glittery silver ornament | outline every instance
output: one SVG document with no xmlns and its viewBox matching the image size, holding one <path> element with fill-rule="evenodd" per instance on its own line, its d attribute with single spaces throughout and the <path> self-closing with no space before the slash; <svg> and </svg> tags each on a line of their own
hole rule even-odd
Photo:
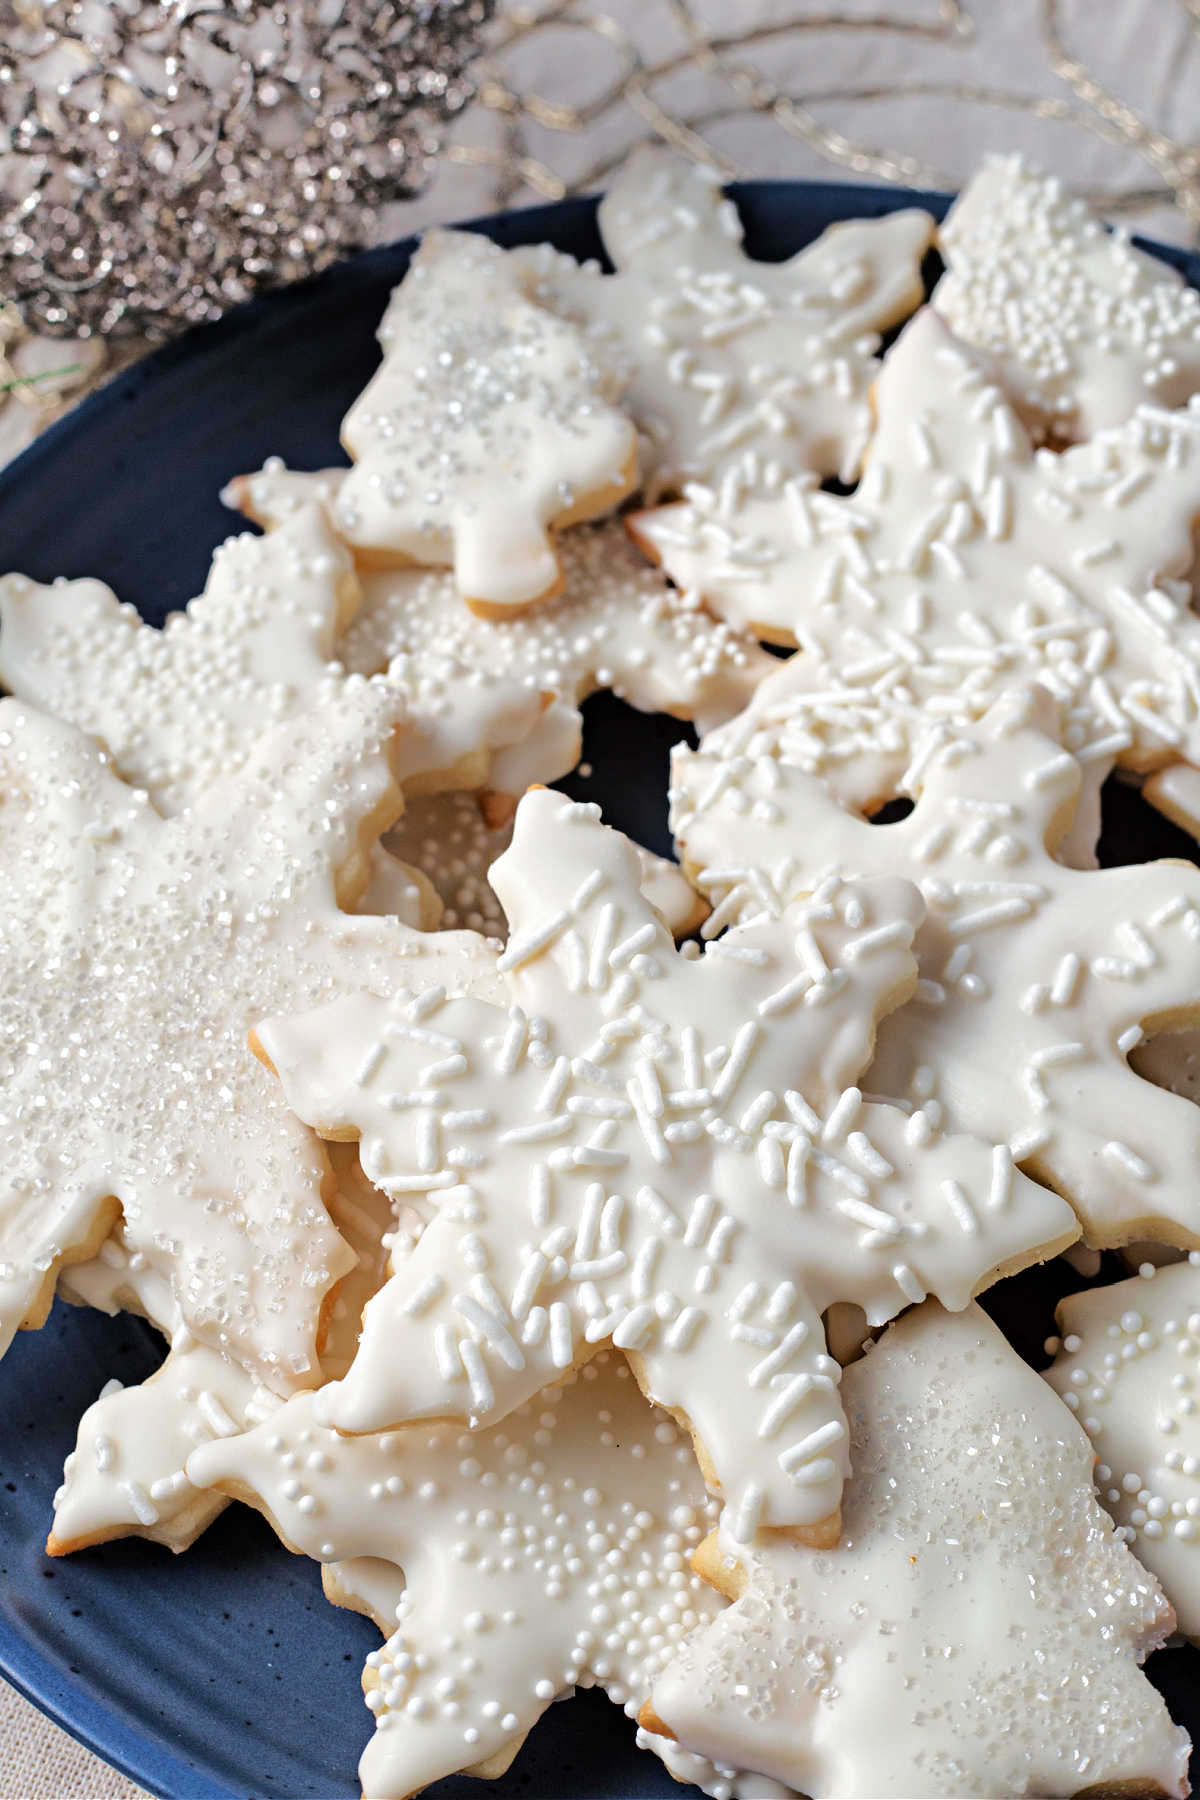
<svg viewBox="0 0 1200 1800">
<path fill-rule="evenodd" d="M 28 322 L 50 333 L 163 333 L 184 323 L 213 318 L 260 288 L 300 277 L 370 239 L 379 205 L 417 193 L 429 175 L 441 126 L 470 99 L 469 62 L 495 0 L 433 0 L 410 5 L 344 0 L 0 0 L 0 295 L 18 301 Z"/>
</svg>

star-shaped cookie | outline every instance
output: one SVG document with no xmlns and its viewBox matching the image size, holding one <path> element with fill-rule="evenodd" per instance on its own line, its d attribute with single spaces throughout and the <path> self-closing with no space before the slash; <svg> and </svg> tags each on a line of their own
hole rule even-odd
<svg viewBox="0 0 1200 1800">
<path fill-rule="evenodd" d="M 716 172 L 689 163 L 660 146 L 636 150 L 614 178 L 599 208 L 599 228 L 616 273 L 609 275 L 544 247 L 515 253 L 537 274 L 536 296 L 543 304 L 585 327 L 628 379 L 622 403 L 640 427 L 642 485 L 649 502 L 691 480 L 718 481 L 747 453 L 776 463 L 787 476 L 806 471 L 854 480 L 871 432 L 870 386 L 878 371 L 879 332 L 898 322 L 922 302 L 921 262 L 934 234 L 931 216 L 913 209 L 832 225 L 819 239 L 782 263 L 764 262 L 746 256 L 736 205 L 723 197 Z"/>
<path fill-rule="evenodd" d="M 978 1287 L 1076 1235 L 1068 1207 L 1013 1172 L 1007 1154 L 970 1139 L 939 1139 L 922 1118 L 864 1103 L 853 1082 L 869 1057 L 876 1019 L 911 992 L 910 942 L 922 912 L 912 887 L 890 880 L 826 888 L 784 921 L 749 924 L 710 944 L 704 955 L 680 953 L 640 890 L 637 858 L 595 813 L 542 789 L 520 802 L 512 847 L 490 872 L 512 932 L 499 962 L 507 1007 L 406 990 L 389 1002 L 367 996 L 260 1026 L 258 1037 L 298 1115 L 326 1136 L 359 1136 L 364 1170 L 381 1188 L 423 1206 L 430 1221 L 414 1250 L 365 1312 L 362 1342 L 347 1377 L 323 1391 L 321 1414 L 338 1429 L 369 1432 L 418 1416 L 498 1420 L 607 1340 L 630 1355 L 649 1395 L 689 1422 L 706 1468 L 745 1524 L 822 1527 L 835 1511 L 845 1466 L 836 1366 L 825 1352 L 819 1314 L 836 1299 L 856 1299 L 877 1324 L 931 1290 L 961 1306 Z"/>
<path fill-rule="evenodd" d="M 667 1415 L 648 1405 L 620 1357 L 603 1354 L 493 1429 L 471 1433 L 446 1422 L 356 1438 L 344 1438 L 318 1424 L 311 1395 L 296 1396 L 261 1428 L 207 1445 L 189 1457 L 188 1473 L 260 1508 L 290 1548 L 336 1566 L 334 1593 L 349 1579 L 355 1602 L 382 1623 L 388 1641 L 368 1658 L 363 1684 L 377 1727 L 359 1768 L 365 1794 L 397 1800 L 463 1767 L 498 1775 L 555 1696 L 576 1686 L 600 1686 L 633 1717 L 657 1675 L 689 1634 L 724 1605 L 688 1568 L 687 1559 L 716 1519 L 686 1439 Z"/>
<path fill-rule="evenodd" d="M 1016 156 L 988 158 L 963 190 L 940 228 L 937 240 L 948 265 L 931 301 L 959 337 L 994 356 L 1007 390 L 1033 427 L 1058 440 L 1078 440 L 1124 422 L 1144 400 L 1168 407 L 1181 407 L 1200 386 L 1200 296 L 1171 265 L 1134 247 L 1125 231 L 1110 231 L 1055 178 L 1039 174 Z"/>
<path fill-rule="evenodd" d="M 123 1216 L 125 1242 L 165 1278 L 192 1333 L 281 1392 L 313 1378 L 321 1298 L 347 1267 L 349 1255 L 321 1204 L 330 1177 L 322 1147 L 289 1113 L 247 1049 L 248 1032 L 261 1013 L 392 983 L 398 966 L 453 983 L 490 979 L 491 955 L 473 934 L 424 935 L 386 918 L 348 916 L 337 901 L 353 899 L 365 878 L 366 850 L 401 805 L 389 757 L 404 710 L 391 690 L 361 681 L 331 709 L 315 710 L 267 735 L 239 775 L 171 821 L 158 816 L 144 793 L 119 782 L 94 740 L 14 700 L 0 702 L 1 965 L 7 999 L 0 1028 L 0 1123 L 8 1149 L 0 1182 L 0 1349 L 18 1327 L 42 1322 L 60 1266 L 89 1257 Z"/>
<path fill-rule="evenodd" d="M 681 749 L 675 753 L 675 824 L 686 866 L 716 904 L 708 927 L 748 911 L 780 912 L 836 872 L 845 879 L 898 873 L 918 882 L 930 911 L 915 941 L 921 975 L 913 1004 L 881 1025 L 868 1081 L 871 1091 L 934 1107 L 949 1127 L 1007 1143 L 1018 1162 L 1072 1200 L 1092 1246 L 1159 1237 L 1184 1245 L 1200 1244 L 1200 1209 L 1194 1173 L 1200 1156 L 1200 1115 L 1191 1104 L 1134 1076 L 1126 1059 L 1147 1033 L 1195 1022 L 1200 1007 L 1200 871 L 1176 861 L 1084 872 L 1066 867 L 1053 855 L 1071 820 L 1082 772 L 1054 734 L 1053 702 L 1038 691 L 1007 696 L 970 730 L 931 728 L 913 764 L 910 787 L 917 801 L 908 818 L 876 826 L 846 811 L 817 778 L 782 760 L 763 758 L 740 769 Z"/>
<path fill-rule="evenodd" d="M 696 1562 L 737 1601 L 689 1641 L 655 1684 L 651 1716 L 713 1759 L 758 1767 L 814 1800 L 1097 1793 L 1186 1795 L 1189 1744 L 1138 1665 L 1168 1637 L 1174 1618 L 1158 1586 L 1126 1548 L 1092 1495 L 1090 1444 L 1074 1420 L 977 1307 L 953 1317 L 931 1302 L 900 1320 L 843 1378 L 855 1479 L 848 1489 L 845 1536 L 827 1554 L 775 1539 L 727 1559 L 711 1539 Z"/>
<path fill-rule="evenodd" d="M 1194 522 L 1200 511 L 1200 402 L 1175 413 L 1143 406 L 1125 425 L 1064 452 L 1036 451 L 998 387 L 988 358 L 959 343 L 928 307 L 904 331 L 883 362 L 875 395 L 879 424 L 862 481 L 849 498 L 826 494 L 798 477 L 769 490 L 728 481 L 719 490 L 691 488 L 689 502 L 633 515 L 630 529 L 676 581 L 724 616 L 802 650 L 842 685 L 861 690 L 856 733 L 898 779 L 912 751 L 903 710 L 955 724 L 979 717 L 1002 689 L 1033 679 L 1048 687 L 1064 706 L 1067 746 L 1088 757 L 1109 756 L 1138 771 L 1200 759 L 1200 623 L 1189 611 Z"/>
</svg>

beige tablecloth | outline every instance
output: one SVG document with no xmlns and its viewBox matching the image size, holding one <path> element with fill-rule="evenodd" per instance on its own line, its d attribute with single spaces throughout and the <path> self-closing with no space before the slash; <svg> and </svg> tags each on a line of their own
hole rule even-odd
<svg viewBox="0 0 1200 1800">
<path fill-rule="evenodd" d="M 501 1 L 478 102 L 458 121 L 434 185 L 422 199 L 388 208 L 378 221 L 381 241 L 425 225 L 600 185 L 629 144 L 659 134 L 695 154 L 707 153 L 726 173 L 907 182 L 953 188 L 987 150 L 1019 149 L 1140 228 L 1176 241 L 1197 242 L 1200 229 L 1200 107 L 1200 8 L 1186 0 L 936 0 L 547 0 L 525 7 Z M 0 1800 L 122 1800 L 141 1792 L 82 1750 L 0 1683 Z M 54 395 L 30 390 L 0 406 L 0 464 L 97 374 L 137 348 L 24 341 L 0 294 L 0 357 L 6 345 L 17 373 L 85 363 Z"/>
</svg>

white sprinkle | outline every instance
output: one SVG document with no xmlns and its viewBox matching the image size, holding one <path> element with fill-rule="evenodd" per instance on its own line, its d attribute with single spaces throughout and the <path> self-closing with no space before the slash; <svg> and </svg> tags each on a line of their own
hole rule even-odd
<svg viewBox="0 0 1200 1800">
<path fill-rule="evenodd" d="M 613 969 L 622 967 L 653 942 L 659 929 L 655 922 L 647 921 L 613 948 L 608 957 L 608 966 Z"/>
<path fill-rule="evenodd" d="M 173 1499 L 184 1492 L 190 1490 L 193 1484 L 189 1480 L 184 1470 L 181 1468 L 166 1476 L 161 1477 L 152 1482 L 149 1491 L 151 1500 L 158 1502 Z"/>
<path fill-rule="evenodd" d="M 824 1450 L 845 1438 L 845 1424 L 840 1420 L 830 1420 L 782 1453 L 778 1459 L 779 1466 L 786 1474 L 790 1474 L 803 1464 L 810 1462 Z"/>
<path fill-rule="evenodd" d="M 992 1163 L 991 1180 L 988 1202 L 988 1209 L 993 1211 L 1003 1209 L 1012 1194 L 1013 1162 L 1011 1150 L 1005 1145 L 997 1145 L 992 1148 Z"/>
<path fill-rule="evenodd" d="M 896 945 L 907 947 L 912 940 L 912 929 L 905 921 L 896 921 L 867 932 L 845 944 L 842 953 L 846 961 L 853 962 L 884 948 Z"/>
<path fill-rule="evenodd" d="M 783 1424 L 818 1386 L 830 1386 L 828 1380 L 822 1382 L 810 1372 L 801 1372 L 794 1375 L 779 1388 L 763 1413 L 759 1423 L 757 1435 L 761 1440 L 774 1436 Z"/>
<path fill-rule="evenodd" d="M 529 1201 L 531 1221 L 536 1229 L 542 1229 L 549 1222 L 552 1206 L 551 1172 L 543 1162 L 534 1165 L 531 1172 Z"/>
<path fill-rule="evenodd" d="M 854 1086 L 844 1090 L 832 1108 L 824 1124 L 821 1134 L 821 1141 L 826 1144 L 840 1144 L 861 1109 L 862 1101 L 861 1091 Z"/>
<path fill-rule="evenodd" d="M 683 1309 L 663 1334 L 663 1341 L 672 1351 L 684 1351 L 688 1349 L 700 1325 L 703 1321 L 704 1315 L 699 1309 L 689 1306 Z"/>
<path fill-rule="evenodd" d="M 661 1239 L 651 1234 L 644 1240 L 636 1255 L 631 1276 L 631 1292 L 637 1300 L 648 1300 L 652 1294 L 655 1268 L 662 1249 Z"/>
<path fill-rule="evenodd" d="M 978 1233 L 978 1220 L 961 1185 L 956 1180 L 945 1180 L 940 1185 L 941 1193 L 961 1230 L 967 1235 Z"/>
<path fill-rule="evenodd" d="M 525 1319 L 529 1313 L 548 1266 L 547 1258 L 536 1248 L 526 1258 L 514 1287 L 511 1304 L 511 1314 L 518 1323 Z"/>
<path fill-rule="evenodd" d="M 556 1368 L 568 1368 L 573 1361 L 574 1353 L 570 1313 L 566 1303 L 556 1300 L 549 1308 L 549 1344 L 552 1363 Z"/>
<path fill-rule="evenodd" d="M 365 1056 L 356 1076 L 356 1084 L 360 1087 L 367 1087 L 379 1069 L 386 1055 L 385 1045 L 381 1042 L 376 1042 Z"/>
<path fill-rule="evenodd" d="M 118 1484 L 119 1490 L 125 1497 L 138 1522 L 145 1526 L 151 1526 L 159 1522 L 160 1514 L 143 1484 L 135 1481 L 125 1481 Z"/>
<path fill-rule="evenodd" d="M 654 1308 L 647 1304 L 640 1304 L 630 1310 L 612 1332 L 611 1336 L 614 1346 L 624 1349 L 636 1349 L 643 1343 L 655 1321 Z"/>
<path fill-rule="evenodd" d="M 1104 1144 L 1102 1153 L 1111 1161 L 1115 1163 L 1140 1182 L 1148 1182 L 1154 1179 L 1154 1171 L 1151 1165 L 1122 1141 L 1112 1140 Z"/>
<path fill-rule="evenodd" d="M 458 1341 L 458 1353 L 470 1387 L 473 1411 L 476 1416 L 484 1416 L 495 1406 L 495 1394 L 478 1346 L 469 1338 L 464 1337 Z"/>
<path fill-rule="evenodd" d="M 897 1286 L 906 1299 L 915 1304 L 923 1302 L 926 1296 L 925 1290 L 915 1272 L 908 1263 L 901 1261 L 893 1265 L 892 1274 Z"/>
<path fill-rule="evenodd" d="M 529 1023 L 520 1008 L 514 1008 L 509 1013 L 508 1022 L 496 1061 L 497 1073 L 510 1074 L 515 1070 L 526 1043 Z"/>
<path fill-rule="evenodd" d="M 708 1234 L 716 1208 L 716 1201 L 711 1194 L 700 1194 L 694 1201 L 684 1235 L 684 1245 L 690 1248 L 696 1248 Z"/>
<path fill-rule="evenodd" d="M 460 1294 L 455 1296 L 452 1303 L 454 1308 L 465 1321 L 476 1328 L 511 1370 L 518 1371 L 524 1368 L 525 1360 L 518 1344 L 506 1327 L 502 1319 L 497 1317 L 490 1308 L 483 1305 L 472 1295 Z"/>
<path fill-rule="evenodd" d="M 518 968 L 535 957 L 547 948 L 571 922 L 571 913 L 564 909 L 552 917 L 541 926 L 524 938 L 510 944 L 497 960 L 496 967 L 499 972 L 506 972 Z"/>
<path fill-rule="evenodd" d="M 796 1137 L 792 1142 L 787 1153 L 786 1176 L 786 1192 L 789 1203 L 795 1207 L 804 1206 L 807 1200 L 807 1166 L 811 1149 L 809 1141 L 803 1137 Z"/>
<path fill-rule="evenodd" d="M 215 1436 L 225 1438 L 237 1435 L 244 1429 L 230 1414 L 217 1395 L 207 1388 L 197 1395 L 197 1406 Z"/>
<path fill-rule="evenodd" d="M 757 1483 L 749 1482 L 741 1490 L 729 1527 L 733 1542 L 740 1544 L 749 1544 L 755 1536 L 763 1510 L 765 1496 L 761 1487 Z"/>
<path fill-rule="evenodd" d="M 836 1211 L 873 1233 L 877 1233 L 887 1239 L 896 1239 L 904 1234 L 904 1227 L 894 1216 L 857 1198 L 847 1197 L 836 1201 Z"/>
<path fill-rule="evenodd" d="M 738 1029 L 726 1060 L 712 1084 L 711 1092 L 715 1103 L 722 1104 L 730 1097 L 746 1068 L 761 1035 L 761 1028 L 755 1021 L 746 1021 Z"/>
<path fill-rule="evenodd" d="M 95 1437 L 93 1447 L 96 1468 L 101 1473 L 105 1473 L 113 1466 L 115 1449 L 112 1439 L 102 1432 Z"/>
<path fill-rule="evenodd" d="M 722 1217 L 714 1228 L 705 1248 L 705 1255 L 711 1263 L 718 1263 L 724 1260 L 731 1240 L 737 1229 L 737 1222 L 731 1217 L 727 1215 Z"/>
<path fill-rule="evenodd" d="M 757 1388 L 769 1382 L 772 1376 L 784 1369 L 793 1352 L 804 1344 L 810 1334 L 808 1324 L 801 1320 L 791 1326 L 775 1349 L 750 1370 L 748 1378 L 751 1387 Z"/>
<path fill-rule="evenodd" d="M 1062 1007 L 1069 1005 L 1073 999 L 1081 970 L 1081 964 L 1078 956 L 1073 953 L 1067 953 L 1060 960 L 1050 988 L 1050 999 L 1053 1005 Z"/>
</svg>

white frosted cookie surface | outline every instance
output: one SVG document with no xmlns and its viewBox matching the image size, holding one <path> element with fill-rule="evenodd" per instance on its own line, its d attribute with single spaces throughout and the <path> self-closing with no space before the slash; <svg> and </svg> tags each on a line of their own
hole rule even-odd
<svg viewBox="0 0 1200 1800">
<path fill-rule="evenodd" d="M 11 692 L 100 739 L 123 778 L 146 790 L 164 816 L 179 812 L 241 768 L 264 730 L 340 704 L 348 682 L 339 637 L 358 609 L 362 593 L 349 555 L 318 504 L 303 503 L 268 537 L 242 533 L 217 548 L 204 593 L 156 630 L 98 580 L 62 581 L 45 587 L 14 575 L 0 581 L 0 677 Z M 409 706 L 399 778 L 414 788 L 487 780 L 491 750 L 523 739 L 538 724 L 542 701 L 527 686 L 483 668 L 463 669 L 432 641 L 396 671 L 393 684 Z"/>
<path fill-rule="evenodd" d="M 485 797 L 473 792 L 452 792 L 420 797 L 406 804 L 405 813 L 386 839 L 397 868 L 408 864 L 426 877 L 445 905 L 441 921 L 446 928 L 465 927 L 502 940 L 508 936 L 503 908 L 488 883 L 488 870 L 511 843 L 513 813 L 491 824 L 485 813 Z M 708 909 L 677 865 L 634 844 L 642 870 L 641 889 L 677 938 L 697 929 Z"/>
<path fill-rule="evenodd" d="M 8 1148 L 0 1183 L 0 1348 L 20 1325 L 41 1323 L 61 1264 L 89 1257 L 123 1213 L 125 1243 L 164 1277 L 193 1333 L 283 1392 L 313 1377 L 320 1301 L 348 1260 L 321 1202 L 329 1167 L 318 1142 L 283 1108 L 276 1086 L 248 1049 L 248 1034 L 261 1013 L 390 982 L 398 966 L 436 970 L 452 982 L 489 974 L 483 943 L 469 934 L 426 936 L 388 919 L 353 919 L 337 909 L 338 885 L 399 804 L 388 759 L 398 702 L 363 682 L 333 721 L 316 716 L 268 735 L 239 777 L 172 821 L 161 819 L 143 793 L 120 783 L 91 739 L 13 700 L 0 702 L 0 832 L 4 886 L 0 947 L 7 1001 L 0 1024 L 0 1131 Z"/>
<path fill-rule="evenodd" d="M 884 694 L 892 732 L 900 730 L 906 703 L 955 725 L 980 716 L 1000 691 L 1024 680 L 1047 685 L 1066 709 L 1067 745 L 1087 757 L 1108 757 L 1141 771 L 1200 754 L 1200 623 L 1189 612 L 1194 522 L 1200 512 L 1200 405 L 1176 412 L 1143 407 L 1124 425 L 1058 455 L 1036 450 L 999 389 L 990 360 L 956 340 L 928 307 L 908 326 L 884 359 L 875 394 L 878 426 L 862 481 L 849 498 L 825 493 L 798 478 L 773 489 L 727 483 L 719 490 L 692 488 L 688 503 L 631 515 L 631 530 L 676 581 L 730 620 L 799 647 L 845 686 L 860 688 L 865 712 Z M 913 740 L 901 737 L 890 769 L 899 775 Z"/>
<path fill-rule="evenodd" d="M 492 1430 L 468 1432 L 449 1422 L 354 1438 L 341 1437 L 316 1422 L 311 1395 L 297 1396 L 260 1429 L 198 1449 L 188 1463 L 191 1475 L 259 1505 L 291 1546 L 326 1563 L 373 1557 L 402 1569 L 404 1586 L 385 1646 L 369 1655 L 365 1685 L 377 1728 L 359 1767 L 364 1792 L 375 1800 L 399 1800 L 433 1781 L 517 1746 L 558 1693 L 575 1685 L 600 1686 L 633 1716 L 647 1696 L 655 1677 L 692 1629 L 721 1610 L 723 1602 L 688 1569 L 687 1558 L 716 1519 L 684 1433 L 644 1399 L 621 1358 L 602 1354 Z M 386 1583 L 368 1573 L 367 1605 L 373 1612 L 391 1599 Z"/>
<path fill-rule="evenodd" d="M 1143 400 L 1170 407 L 1183 405 L 1200 385 L 1200 296 L 1171 265 L 1132 246 L 1125 230 L 1110 231 L 1054 177 L 1040 174 L 1017 157 L 992 156 L 971 178 L 939 229 L 938 241 L 948 265 L 931 302 L 963 340 L 979 346 L 995 357 L 1006 388 L 1031 421 L 1054 437 L 1078 439 L 1126 420 Z"/>
<path fill-rule="evenodd" d="M 932 1109 L 948 1126 L 1008 1144 L 1016 1160 L 1070 1198 L 1093 1246 L 1155 1236 L 1186 1245 L 1200 1243 L 1200 1113 L 1188 1102 L 1139 1079 L 1126 1062 L 1149 1028 L 1190 1021 L 1200 1010 L 1200 870 L 1174 861 L 1084 872 L 1066 867 L 1053 855 L 1075 813 L 1082 772 L 1055 735 L 1052 703 L 1013 693 L 973 728 L 929 730 L 913 761 L 908 786 L 917 804 L 903 821 L 875 826 L 844 809 L 819 778 L 779 758 L 729 765 L 679 748 L 674 759 L 674 821 L 686 865 L 716 905 L 710 923 L 765 908 L 777 913 L 829 876 L 904 875 L 919 885 L 930 911 L 915 940 L 921 977 L 912 1003 L 881 1024 L 868 1082 L 871 1091 Z"/>
<path fill-rule="evenodd" d="M 613 406 L 620 384 L 597 365 L 581 332 L 528 300 L 529 279 L 517 260 L 475 233 L 428 231 L 378 328 L 383 363 L 343 421 L 342 440 L 353 461 L 332 508 L 337 527 L 350 546 L 379 558 L 452 567 L 460 594 L 486 612 L 527 605 L 555 591 L 560 573 L 547 529 L 608 512 L 636 481 L 636 436 L 632 423 Z"/>
<path fill-rule="evenodd" d="M 869 389 L 878 371 L 879 332 L 909 314 L 922 300 L 921 261 L 934 233 L 930 215 L 913 209 L 832 225 L 818 240 L 782 263 L 759 262 L 745 255 L 736 205 L 723 197 L 717 175 L 658 146 L 638 148 L 615 175 L 599 207 L 599 228 L 616 273 L 609 276 L 544 247 L 515 253 L 538 275 L 537 298 L 594 332 L 598 350 L 629 376 L 622 403 L 640 426 L 642 483 L 649 501 L 691 479 L 717 480 L 746 453 L 777 461 L 787 475 L 806 470 L 853 481 L 872 428 Z"/>
<path fill-rule="evenodd" d="M 911 990 L 910 942 L 920 914 L 913 889 L 889 879 L 846 890 L 834 883 L 784 922 L 745 925 L 696 955 L 681 955 L 639 887 L 640 868 L 629 847 L 588 809 L 541 789 L 521 801 L 512 847 L 491 872 L 512 932 L 497 967 L 504 977 L 508 1010 L 426 991 L 345 1003 L 261 1026 L 259 1036 L 297 1113 L 324 1134 L 361 1133 L 362 1166 L 378 1185 L 423 1207 L 431 1223 L 366 1312 L 362 1342 L 347 1377 L 322 1394 L 322 1416 L 339 1428 L 366 1432 L 422 1415 L 497 1420 L 605 1340 L 631 1353 L 648 1392 L 686 1417 L 739 1517 L 776 1525 L 820 1523 L 835 1510 L 845 1464 L 835 1365 L 825 1352 L 819 1313 L 835 1299 L 858 1299 L 876 1324 L 930 1290 L 961 1306 L 979 1286 L 1076 1235 L 1069 1207 L 1013 1172 L 1007 1154 L 972 1140 L 940 1139 L 924 1119 L 864 1104 L 852 1082 L 869 1057 L 876 1018 Z"/>
<path fill-rule="evenodd" d="M 931 1302 L 900 1320 L 843 1379 L 855 1478 L 847 1490 L 844 1537 L 835 1551 L 820 1553 L 782 1541 L 738 1552 L 741 1573 L 726 1565 L 721 1578 L 745 1590 L 739 1600 L 686 1646 L 654 1686 L 653 1707 L 685 1744 L 720 1761 L 748 1762 L 817 1800 L 1076 1794 L 1085 1791 L 1186 1795 L 1188 1743 L 1138 1666 L 1169 1634 L 1174 1620 L 1158 1586 L 1126 1548 L 1091 1493 L 1091 1446 L 1074 1420 L 978 1308 L 950 1317 Z"/>
<path fill-rule="evenodd" d="M 1177 1615 L 1180 1630 L 1194 1639 L 1200 1636 L 1200 1351 L 1200 1271 L 1190 1259 L 1113 1285 L 1077 1293 L 1059 1303 L 1060 1349 L 1045 1377 L 1073 1411 L 1092 1442 L 1097 1460 L 1095 1479 L 1098 1495 L 1140 1558 L 1160 1580 Z"/>
<path fill-rule="evenodd" d="M 339 651 L 349 669 L 369 674 L 390 668 L 402 681 L 408 667 L 440 651 L 468 670 L 511 680 L 549 698 L 550 704 L 535 728 L 509 751 L 493 756 L 490 785 L 517 794 L 532 782 L 557 780 L 579 761 L 582 727 L 577 708 L 590 692 L 606 687 L 642 711 L 664 711 L 696 721 L 702 730 L 736 715 L 774 663 L 749 634 L 715 619 L 692 599 L 678 594 L 629 542 L 619 523 L 573 529 L 558 540 L 564 573 L 563 593 L 535 610 L 508 620 L 480 620 L 458 605 L 446 575 L 433 571 L 384 571 L 364 577 L 362 606 Z"/>
</svg>

